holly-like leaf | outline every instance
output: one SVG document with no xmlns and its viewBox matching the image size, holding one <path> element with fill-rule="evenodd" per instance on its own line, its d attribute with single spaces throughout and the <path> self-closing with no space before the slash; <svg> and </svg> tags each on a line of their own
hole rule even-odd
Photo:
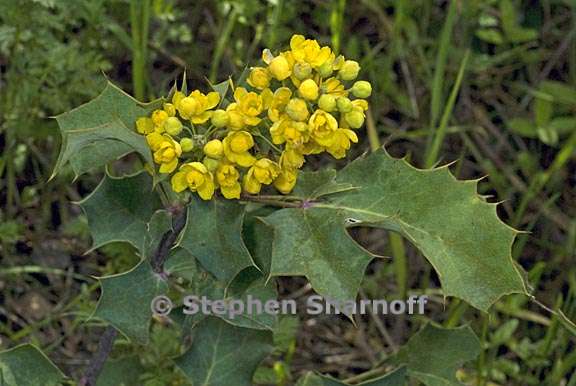
<svg viewBox="0 0 576 386">
<path fill-rule="evenodd" d="M 469 326 L 452 329 L 447 329 L 428 324 L 410 339 L 406 345 L 401 348 L 396 357 L 396 362 L 407 366 L 409 376 L 416 378 L 428 386 L 453 386 L 460 385 L 455 376 L 456 371 L 465 363 L 474 359 L 480 354 L 480 342 Z"/>
<path fill-rule="evenodd" d="M 99 279 L 101 284 L 102 292 L 94 316 L 107 321 L 127 337 L 139 344 L 147 344 L 149 339 L 149 327 L 152 316 L 151 302 L 154 298 L 167 292 L 168 286 L 165 280 L 159 275 L 153 272 L 150 265 L 147 261 L 143 261 L 130 271 L 121 274 L 103 277 Z"/>
<path fill-rule="evenodd" d="M 357 244 L 347 233 L 344 224 L 345 218 L 332 208 L 326 209 L 315 208 L 307 209 L 294 209 L 290 208 L 277 211 L 263 219 L 275 229 L 270 275 L 275 276 L 282 276 L 301 275 L 306 276 L 316 291 L 328 299 L 339 301 L 347 301 L 355 299 L 367 265 L 372 260 L 373 256 Z"/>
<path fill-rule="evenodd" d="M 62 372 L 35 346 L 28 344 L 24 344 L 2 352 L 0 352 L 0 385 L 7 386 L 36 386 L 40 385 L 53 386 L 60 385 L 62 381 L 66 378 Z"/>
<path fill-rule="evenodd" d="M 152 179 L 147 173 L 142 172 L 136 175 L 120 178 L 113 177 L 106 175 L 96 189 L 80 203 L 87 215 L 93 241 L 93 249 L 114 241 L 124 241 L 130 243 L 139 250 L 141 254 L 145 255 L 145 242 L 147 238 L 148 225 L 156 210 L 160 209 L 162 205 L 158 196 L 152 189 Z"/>
<path fill-rule="evenodd" d="M 144 137 L 135 132 L 135 121 L 140 117 L 148 115 L 154 109 L 161 105 L 161 100 L 146 104 L 141 103 L 136 100 L 108 81 L 106 87 L 100 95 L 91 101 L 77 108 L 56 117 L 59 125 L 62 137 L 61 151 L 52 175 L 53 176 L 69 161 L 76 175 L 82 174 L 91 169 L 99 167 L 132 152 L 136 152 L 141 155 L 146 162 L 153 166 L 152 155 Z"/>
<path fill-rule="evenodd" d="M 497 299 L 506 294 L 527 292 L 524 281 L 511 256 L 511 246 L 518 232 L 503 223 L 498 217 L 495 204 L 487 203 L 477 192 L 477 181 L 457 181 L 446 167 L 427 170 L 416 169 L 403 160 L 392 158 L 382 150 L 360 159 L 356 160 L 339 172 L 336 181 L 353 185 L 356 189 L 332 195 L 324 202 L 315 204 L 311 210 L 332 210 L 333 214 L 325 213 L 326 220 L 319 219 L 313 231 L 316 238 L 330 237 L 323 229 L 333 232 L 344 227 L 344 222 L 327 227 L 324 223 L 334 222 L 336 218 L 347 218 L 349 223 L 378 227 L 399 232 L 420 250 L 437 271 L 446 295 L 461 298 L 480 310 L 487 310 Z M 272 265 L 284 264 L 286 271 L 301 271 L 300 267 L 307 265 L 305 259 L 317 260 L 318 256 L 294 254 L 292 259 L 287 255 L 274 254 Z M 284 246 L 289 245 L 293 227 L 285 228 L 277 221 L 279 237 L 285 239 Z M 331 259 L 338 251 L 321 251 L 324 260 Z M 348 285 L 348 293 L 355 289 Z M 288 261 L 277 261 L 280 256 Z M 347 264 L 359 264 L 356 260 Z"/>
<path fill-rule="evenodd" d="M 332 169 L 328 169 L 324 170 L 311 172 L 301 172 L 298 178 L 298 183 L 291 194 L 304 200 L 312 200 L 327 195 L 354 189 L 355 187 L 348 183 L 344 183 L 336 182 L 336 171 Z"/>
<path fill-rule="evenodd" d="M 404 386 L 405 384 L 406 368 L 401 367 L 381 377 L 358 384 L 358 386 Z M 301 378 L 297 384 L 297 386 L 344 386 L 349 385 L 333 378 L 310 372 Z"/>
<path fill-rule="evenodd" d="M 235 327 L 218 318 L 208 317 L 201 322 L 195 330 L 195 334 L 191 349 L 181 357 L 176 360 L 176 364 L 195 385 L 210 386 L 222 386 L 226 385 L 243 386 L 251 386 L 253 375 L 259 364 L 273 349 L 271 332 Z"/>
<path fill-rule="evenodd" d="M 188 207 L 187 222 L 181 238 L 180 245 L 196 257 L 203 267 L 220 281 L 229 284 L 238 273 L 247 267 L 256 266 L 242 238 L 242 230 L 244 214 L 244 206 L 235 201 L 227 200 L 216 200 L 204 201 L 194 197 Z"/>
</svg>

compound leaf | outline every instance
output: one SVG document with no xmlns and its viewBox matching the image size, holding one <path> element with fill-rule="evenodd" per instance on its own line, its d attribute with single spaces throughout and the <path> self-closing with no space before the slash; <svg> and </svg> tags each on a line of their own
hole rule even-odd
<svg viewBox="0 0 576 386">
<path fill-rule="evenodd" d="M 0 385 L 13 386 L 35 386 L 40 385 L 53 386 L 60 385 L 62 381 L 66 378 L 62 372 L 35 346 L 28 344 L 24 344 L 2 352 L 0 352 Z"/>
</svg>

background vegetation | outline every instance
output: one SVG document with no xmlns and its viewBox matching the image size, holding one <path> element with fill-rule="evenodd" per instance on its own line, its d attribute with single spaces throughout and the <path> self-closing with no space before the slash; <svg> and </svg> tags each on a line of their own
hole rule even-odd
<svg viewBox="0 0 576 386">
<path fill-rule="evenodd" d="M 419 168 L 455 161 L 451 169 L 460 179 L 481 178 L 480 192 L 502 202 L 498 213 L 511 226 L 525 231 L 514 245 L 514 257 L 528 273 L 537 300 L 552 309 L 562 309 L 573 321 L 576 317 L 576 81 L 576 2 L 568 0 L 332 0 L 295 1 L 275 0 L 195 1 L 173 0 L 0 0 L 0 331 L 0 350 L 28 341 L 40 345 L 60 367 L 73 374 L 80 372 L 97 346 L 99 321 L 88 320 L 100 292 L 94 277 L 124 271 L 139 260 L 130 247 L 119 243 L 83 255 L 90 245 L 85 217 L 74 203 L 95 187 L 102 172 L 73 181 L 72 172 L 48 182 L 60 141 L 53 115 L 69 110 L 100 93 L 107 77 L 144 102 L 165 94 L 186 68 L 189 87 L 208 89 L 208 81 L 222 81 L 228 73 L 240 74 L 245 63 L 256 63 L 263 47 L 284 47 L 293 33 L 305 34 L 361 62 L 361 78 L 371 81 L 374 90 L 365 133 L 351 158 L 384 144 L 393 156 L 406 156 Z M 523 296 L 510 296 L 484 315 L 453 299 L 444 299 L 432 268 L 410 245 L 397 236 L 378 230 L 358 229 L 353 235 L 371 251 L 393 258 L 372 263 L 361 296 L 379 298 L 425 293 L 433 297 L 426 318 L 449 327 L 470 323 L 483 342 L 483 351 L 476 363 L 459 371 L 464 383 L 480 385 L 576 385 L 576 353 L 574 339 L 555 316 Z M 376 368 L 422 325 L 418 318 L 367 316 L 358 320 L 358 328 L 335 316 L 284 318 L 275 355 L 265 362 L 255 381 L 261 384 L 290 385 L 297 376 L 312 369 L 355 381 L 358 374 Z M 155 324 L 152 345 L 145 349 L 120 341 L 114 356 L 145 352 L 135 363 L 135 379 L 146 385 L 186 384 L 162 359 L 178 353 L 170 327 Z M 281 280 L 281 295 L 302 301 L 312 291 L 303 279 Z M 333 161 L 326 158 L 310 164 L 310 169 Z M 123 160 L 127 171 L 131 160 Z"/>
</svg>

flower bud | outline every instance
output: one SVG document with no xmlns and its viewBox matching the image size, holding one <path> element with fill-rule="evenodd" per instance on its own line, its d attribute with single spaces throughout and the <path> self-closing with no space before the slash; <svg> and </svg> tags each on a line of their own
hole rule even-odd
<svg viewBox="0 0 576 386">
<path fill-rule="evenodd" d="M 321 66 L 317 68 L 318 73 L 319 73 L 322 78 L 327 78 L 332 75 L 333 71 L 333 64 L 331 60 L 327 60 L 329 61 L 324 62 Z"/>
<path fill-rule="evenodd" d="M 360 70 L 360 66 L 359 66 L 358 62 L 351 60 L 346 60 L 343 64 L 338 74 L 341 79 L 347 81 L 355 79 L 357 77 Z"/>
<path fill-rule="evenodd" d="M 194 146 L 194 141 L 190 138 L 184 138 L 180 141 L 180 145 L 183 152 L 188 152 L 193 150 Z"/>
<path fill-rule="evenodd" d="M 166 132 L 172 136 L 177 136 L 182 130 L 183 125 L 182 124 L 180 120 L 176 117 L 168 117 L 165 122 L 164 124 L 164 128 Z"/>
<path fill-rule="evenodd" d="M 281 81 L 287 78 L 291 75 L 290 65 L 285 57 L 280 55 L 274 58 L 270 63 L 268 69 L 274 78 Z"/>
<path fill-rule="evenodd" d="M 353 110 L 343 115 L 346 121 L 351 128 L 356 129 L 360 128 L 364 123 L 365 118 L 363 113 L 357 110 Z"/>
<path fill-rule="evenodd" d="M 353 106 L 350 100 L 346 97 L 339 97 L 336 102 L 338 110 L 342 113 L 347 113 L 353 110 Z"/>
<path fill-rule="evenodd" d="M 266 68 L 260 67 L 254 67 L 251 71 L 247 80 L 248 84 L 253 87 L 261 90 L 266 88 L 269 85 L 271 77 L 269 72 Z"/>
<path fill-rule="evenodd" d="M 306 103 L 304 100 L 297 98 L 292 98 L 288 103 L 285 109 L 285 111 L 289 116 L 292 119 L 296 121 L 303 121 L 307 119 L 309 114 Z"/>
<path fill-rule="evenodd" d="M 336 107 L 336 98 L 332 95 L 328 94 L 325 94 L 321 95 L 318 101 L 318 106 L 323 110 L 327 112 L 329 112 L 333 111 Z"/>
<path fill-rule="evenodd" d="M 188 119 L 192 116 L 198 113 L 198 109 L 200 108 L 198 101 L 196 99 L 189 97 L 184 97 L 179 101 L 178 106 L 178 110 L 183 118 Z"/>
<path fill-rule="evenodd" d="M 355 97 L 360 98 L 367 98 L 371 95 L 372 89 L 371 85 L 369 82 L 365 81 L 358 81 L 353 84 L 352 91 L 352 93 Z"/>
<path fill-rule="evenodd" d="M 164 103 L 163 108 L 166 113 L 171 117 L 175 116 L 176 112 L 176 110 L 175 106 L 171 103 Z"/>
<path fill-rule="evenodd" d="M 203 148 L 204 153 L 209 157 L 215 159 L 219 159 L 222 157 L 223 153 L 223 144 L 220 140 L 216 139 L 213 139 L 205 144 Z"/>
<path fill-rule="evenodd" d="M 299 62 L 294 65 L 293 72 L 297 79 L 302 80 L 309 79 L 312 73 L 312 69 L 311 65 L 305 62 Z"/>
<path fill-rule="evenodd" d="M 211 122 L 215 127 L 220 128 L 225 127 L 229 122 L 229 117 L 228 113 L 224 110 L 220 109 L 214 111 L 211 120 Z"/>
<path fill-rule="evenodd" d="M 165 111 L 161 110 L 155 110 L 152 114 L 151 118 L 155 126 L 162 127 L 163 127 L 164 123 L 168 117 L 168 115 Z"/>
<path fill-rule="evenodd" d="M 219 164 L 219 161 L 211 158 L 205 157 L 202 162 L 206 167 L 209 171 L 214 173 L 218 168 Z"/>
<path fill-rule="evenodd" d="M 318 86 L 315 81 L 311 79 L 307 79 L 301 83 L 298 90 L 299 90 L 299 94 L 304 98 L 312 101 L 317 99 L 318 97 L 319 90 Z"/>
</svg>

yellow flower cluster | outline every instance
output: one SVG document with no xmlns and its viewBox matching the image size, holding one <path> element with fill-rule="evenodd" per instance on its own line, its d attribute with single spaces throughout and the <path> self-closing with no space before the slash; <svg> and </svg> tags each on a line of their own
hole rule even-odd
<svg viewBox="0 0 576 386">
<path fill-rule="evenodd" d="M 187 95 L 183 90 L 174 92 L 169 102 L 149 116 L 138 118 L 135 129 L 145 136 L 161 173 L 170 174 L 172 187 L 175 192 L 192 191 L 205 200 L 210 200 L 218 189 L 226 199 L 239 199 L 242 192 L 258 195 L 264 185 L 272 185 L 283 194 L 290 194 L 296 183 L 299 170 L 305 162 L 305 156 L 327 152 L 335 158 L 343 158 L 353 142 L 359 142 L 355 130 L 363 126 L 368 105 L 366 99 L 371 95 L 371 84 L 365 81 L 355 81 L 361 68 L 357 62 L 334 54 L 331 49 L 301 35 L 294 35 L 290 42 L 290 49 L 274 56 L 268 48 L 262 53 L 263 66 L 252 68 L 246 81 L 248 88 L 232 85 L 233 93 L 231 100 L 215 91 L 205 94 L 196 89 Z"/>
</svg>

